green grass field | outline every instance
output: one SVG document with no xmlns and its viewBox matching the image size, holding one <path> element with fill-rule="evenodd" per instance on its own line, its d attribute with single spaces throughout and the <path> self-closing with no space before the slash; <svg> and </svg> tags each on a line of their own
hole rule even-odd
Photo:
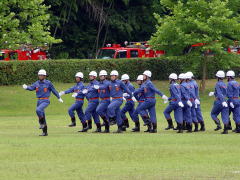
<svg viewBox="0 0 240 180">
<path fill-rule="evenodd" d="M 35 111 L 36 102 L 35 93 L 23 90 L 21 86 L 0 86 L 0 180 L 21 179 L 25 180 L 32 179 L 37 179 L 41 180 L 46 179 L 66 180 L 93 179 L 240 179 L 240 135 L 231 132 L 227 135 L 223 135 L 218 132 L 213 131 L 215 126 L 213 122 L 210 118 L 210 111 L 214 99 L 207 96 L 208 92 L 213 89 L 214 80 L 208 81 L 207 93 L 202 96 L 202 109 L 206 125 L 207 131 L 189 134 L 178 134 L 174 131 L 167 131 L 163 130 L 167 125 L 162 112 L 166 106 L 160 98 L 158 98 L 157 108 L 158 126 L 158 134 L 140 133 L 133 133 L 129 130 L 123 134 L 96 134 L 89 132 L 85 134 L 76 133 L 81 127 L 79 121 L 77 128 L 68 128 L 67 126 L 70 122 L 67 112 L 68 108 L 74 101 L 70 94 L 63 96 L 64 104 L 59 103 L 52 94 L 51 103 L 46 112 L 49 129 L 49 137 L 39 137 L 40 132 Z M 156 86 L 168 95 L 168 82 L 155 82 Z M 59 84 L 54 84 L 58 90 L 64 90 L 73 84 Z M 117 129 L 112 127 L 111 131 Z"/>
</svg>

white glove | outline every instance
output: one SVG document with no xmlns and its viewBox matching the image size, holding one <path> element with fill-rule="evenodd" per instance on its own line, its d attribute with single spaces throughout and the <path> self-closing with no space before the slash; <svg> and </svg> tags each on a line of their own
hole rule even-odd
<svg viewBox="0 0 240 180">
<path fill-rule="evenodd" d="M 137 102 L 137 100 L 133 95 L 132 100 L 135 102 Z"/>
<path fill-rule="evenodd" d="M 168 97 L 165 95 L 163 95 L 162 98 L 163 99 L 166 101 L 168 101 Z"/>
<path fill-rule="evenodd" d="M 72 96 L 74 98 L 79 94 L 77 93 L 73 93 Z"/>
<path fill-rule="evenodd" d="M 235 107 L 233 103 L 231 101 L 230 103 L 230 107 L 233 108 Z"/>
<path fill-rule="evenodd" d="M 82 92 L 83 94 L 87 94 L 88 92 L 88 90 L 87 89 L 83 89 Z"/>
<path fill-rule="evenodd" d="M 228 106 L 229 105 L 225 102 L 222 102 L 222 106 L 227 108 Z"/>
<path fill-rule="evenodd" d="M 189 107 L 192 107 L 192 104 L 190 100 L 188 100 L 187 103 Z"/>
<path fill-rule="evenodd" d="M 164 104 L 168 103 L 168 100 L 164 100 Z"/>
<path fill-rule="evenodd" d="M 195 104 L 200 105 L 200 103 L 199 99 L 195 99 Z"/>
<path fill-rule="evenodd" d="M 125 97 L 123 97 L 123 101 L 127 101 Z"/>
<path fill-rule="evenodd" d="M 213 96 L 214 94 L 214 92 L 209 92 L 209 96 Z"/>
<path fill-rule="evenodd" d="M 62 103 L 63 103 L 63 100 L 60 98 L 57 100 Z"/>
<path fill-rule="evenodd" d="M 110 97 L 110 101 L 112 101 L 112 97 Z"/>
<path fill-rule="evenodd" d="M 98 90 L 99 89 L 99 85 L 94 85 L 94 88 Z"/>
<path fill-rule="evenodd" d="M 127 93 L 123 93 L 123 97 L 126 97 L 130 95 Z"/>
<path fill-rule="evenodd" d="M 22 85 L 23 89 L 27 89 L 28 86 L 25 84 Z"/>
<path fill-rule="evenodd" d="M 180 101 L 179 103 L 178 101 L 178 105 L 183 108 L 184 106 L 184 104 Z"/>
<path fill-rule="evenodd" d="M 59 91 L 59 96 L 61 96 L 65 94 L 64 90 L 63 92 L 62 90 L 60 93 Z"/>
<path fill-rule="evenodd" d="M 195 103 L 195 109 L 199 108 L 198 107 L 198 104 Z"/>
</svg>

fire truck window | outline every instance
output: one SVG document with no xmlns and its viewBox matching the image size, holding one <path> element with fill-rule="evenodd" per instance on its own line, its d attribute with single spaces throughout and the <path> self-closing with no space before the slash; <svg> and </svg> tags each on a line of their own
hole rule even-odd
<svg viewBox="0 0 240 180">
<path fill-rule="evenodd" d="M 10 60 L 17 60 L 18 58 L 18 54 L 16 52 L 12 52 L 8 55 L 10 56 Z"/>
<path fill-rule="evenodd" d="M 117 57 L 118 58 L 127 58 L 127 51 L 119 51 Z"/>
<path fill-rule="evenodd" d="M 114 58 L 115 50 L 109 49 L 101 49 L 99 54 L 97 58 L 98 59 L 109 59 Z"/>
<path fill-rule="evenodd" d="M 0 53 L 0 60 L 4 60 L 5 54 L 4 53 Z"/>
<path fill-rule="evenodd" d="M 135 58 L 138 57 L 138 50 L 131 50 L 130 53 L 131 58 Z"/>
</svg>

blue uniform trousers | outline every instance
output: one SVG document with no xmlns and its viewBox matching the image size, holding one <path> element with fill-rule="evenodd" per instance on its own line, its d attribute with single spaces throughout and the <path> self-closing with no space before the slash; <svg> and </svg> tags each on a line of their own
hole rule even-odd
<svg viewBox="0 0 240 180">
<path fill-rule="evenodd" d="M 98 107 L 99 101 L 97 100 L 89 100 L 88 105 L 85 111 L 85 116 L 84 121 L 86 122 L 87 120 L 91 120 L 91 116 L 94 120 L 95 124 L 100 123 L 99 117 L 96 111 L 97 105 Z"/>
<path fill-rule="evenodd" d="M 109 117 L 110 118 L 114 118 L 115 116 L 117 123 L 118 124 L 116 125 L 121 126 L 123 122 L 121 116 L 120 106 L 122 105 L 123 101 L 122 99 L 113 99 L 110 104 L 109 104 L 107 109 L 107 113 Z"/>
<path fill-rule="evenodd" d="M 172 119 L 170 115 L 171 112 L 174 111 L 174 117 L 177 123 L 178 123 L 182 124 L 183 122 L 183 111 L 181 107 L 176 103 L 170 103 L 164 111 L 164 115 L 167 120 Z"/>
<path fill-rule="evenodd" d="M 224 107 L 222 106 L 222 102 L 218 100 L 215 100 L 211 113 L 211 116 L 214 121 L 215 121 L 219 118 L 216 117 L 221 113 L 222 121 L 224 125 L 228 125 L 229 121 L 229 109 L 228 107 Z"/>
<path fill-rule="evenodd" d="M 76 100 L 74 104 L 72 104 L 72 105 L 68 110 L 69 115 L 72 119 L 73 117 L 74 119 L 75 115 L 74 111 L 76 111 L 78 116 L 82 123 L 84 120 L 84 114 L 82 108 L 82 107 L 84 103 L 84 101 L 82 100 Z"/>
</svg>

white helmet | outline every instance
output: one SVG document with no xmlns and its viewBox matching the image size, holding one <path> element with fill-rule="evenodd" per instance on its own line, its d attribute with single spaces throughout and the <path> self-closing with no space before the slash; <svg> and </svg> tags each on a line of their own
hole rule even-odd
<svg viewBox="0 0 240 180">
<path fill-rule="evenodd" d="M 118 76 L 119 75 L 118 71 L 114 70 L 110 73 L 110 76 Z"/>
<path fill-rule="evenodd" d="M 92 76 L 97 77 L 97 75 L 96 71 L 91 71 L 89 74 L 89 76 Z"/>
<path fill-rule="evenodd" d="M 129 76 L 127 74 L 123 74 L 121 77 L 122 82 L 124 80 L 129 80 Z"/>
<path fill-rule="evenodd" d="M 235 77 L 235 72 L 231 70 L 227 72 L 226 75 L 228 77 Z"/>
<path fill-rule="evenodd" d="M 107 72 L 105 70 L 101 70 L 99 73 L 99 76 L 107 76 Z"/>
<path fill-rule="evenodd" d="M 83 73 L 81 72 L 77 72 L 75 76 L 76 77 L 83 78 Z"/>
<path fill-rule="evenodd" d="M 169 79 L 177 80 L 178 78 L 177 74 L 173 73 L 169 75 Z"/>
<path fill-rule="evenodd" d="M 224 71 L 221 70 L 216 73 L 216 77 L 221 78 L 225 78 L 225 74 Z"/>
<path fill-rule="evenodd" d="M 137 81 L 143 81 L 143 75 L 139 75 L 137 78 Z"/>
<path fill-rule="evenodd" d="M 194 77 L 193 73 L 191 72 L 187 72 L 186 75 L 191 78 Z"/>
<path fill-rule="evenodd" d="M 147 77 L 151 77 L 152 75 L 151 71 L 147 70 L 145 71 L 144 71 L 143 75 L 146 75 Z"/>
<path fill-rule="evenodd" d="M 40 69 L 42 70 L 39 70 L 38 75 L 42 75 L 46 76 L 47 74 L 45 70 L 44 69 Z"/>
<path fill-rule="evenodd" d="M 182 74 L 179 74 L 178 78 L 181 79 L 186 79 L 186 75 L 184 73 L 180 73 Z"/>
<path fill-rule="evenodd" d="M 187 79 L 191 79 L 192 77 L 191 73 L 190 72 L 186 72 L 188 73 L 185 73 L 185 78 Z"/>
</svg>

